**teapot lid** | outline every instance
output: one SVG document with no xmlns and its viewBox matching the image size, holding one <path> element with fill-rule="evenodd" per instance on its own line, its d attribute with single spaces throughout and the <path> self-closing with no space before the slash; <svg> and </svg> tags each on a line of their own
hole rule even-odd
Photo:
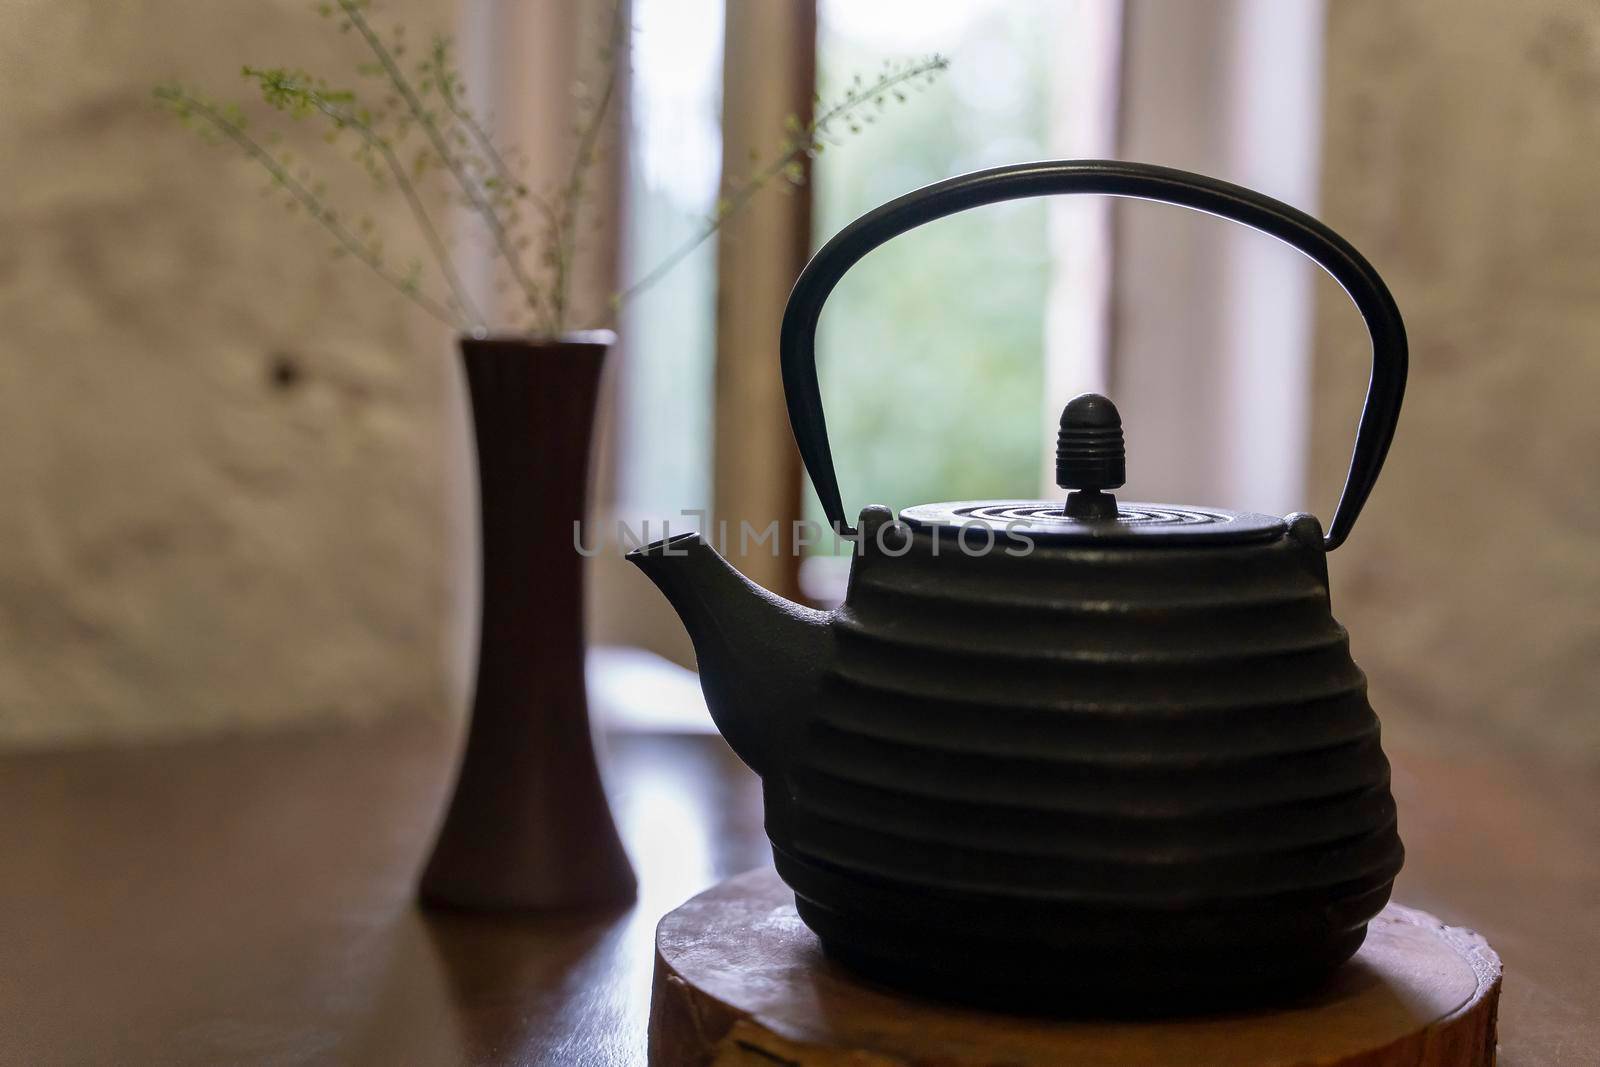
<svg viewBox="0 0 1600 1067">
<path fill-rule="evenodd" d="M 1288 529 L 1284 519 L 1274 516 L 1204 507 L 1119 502 L 1107 491 L 1122 486 L 1125 480 L 1125 443 L 1119 414 L 1109 398 L 1087 392 L 1068 402 L 1061 417 L 1056 449 L 1056 484 L 1071 491 L 1064 501 L 1025 500 L 952 502 L 918 505 L 901 511 L 900 521 L 914 528 L 990 529 L 993 536 L 1019 534 L 1047 542 L 1144 543 L 1176 544 L 1187 543 L 1222 544 L 1276 539 Z"/>
</svg>

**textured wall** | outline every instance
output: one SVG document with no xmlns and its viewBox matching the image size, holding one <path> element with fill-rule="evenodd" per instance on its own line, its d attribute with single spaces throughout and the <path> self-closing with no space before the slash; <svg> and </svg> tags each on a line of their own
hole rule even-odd
<svg viewBox="0 0 1600 1067">
<path fill-rule="evenodd" d="M 1409 726 L 1445 730 L 1469 722 L 1486 724 L 1513 742 L 1592 756 L 1600 747 L 1600 191 L 1600 8 L 1590 1 L 1339 0 L 1329 4 L 1323 216 L 1367 253 L 1390 283 L 1407 320 L 1414 360 L 1405 411 L 1387 470 L 1352 538 L 1333 558 L 1335 610 L 1347 626 L 1381 712 Z M 1319 307 L 1314 487 L 1325 516 L 1338 490 L 1367 371 L 1354 311 L 1329 285 Z"/>
<path fill-rule="evenodd" d="M 176 75 L 240 97 L 239 63 L 297 63 L 329 73 L 349 69 L 358 44 L 315 18 L 303 0 L 89 3 L 79 0 L 12 0 L 0 6 L 0 174 L 0 541 L 0 743 L 158 734 L 419 708 L 443 712 L 461 702 L 461 614 L 470 592 L 459 477 L 466 449 L 449 336 L 350 264 L 333 262 L 318 231 L 257 194 L 261 177 L 234 152 L 206 146 L 150 106 L 150 84 Z M 454 18 L 448 2 L 389 0 L 382 16 L 406 20 L 415 36 Z M 393 206 L 373 211 L 387 229 L 405 229 Z"/>
</svg>

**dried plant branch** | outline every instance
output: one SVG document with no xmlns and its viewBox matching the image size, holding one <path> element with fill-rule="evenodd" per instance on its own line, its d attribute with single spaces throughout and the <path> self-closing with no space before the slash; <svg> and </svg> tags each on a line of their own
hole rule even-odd
<svg viewBox="0 0 1600 1067">
<path fill-rule="evenodd" d="M 431 111 L 427 109 L 394 57 L 373 29 L 363 13 L 364 0 L 335 0 L 350 25 L 360 34 L 419 127 L 423 130 L 439 160 L 453 176 L 462 193 L 491 234 L 499 254 L 531 306 L 536 303 L 537 285 L 528 274 L 519 253 L 498 213 L 449 146 Z"/>
<path fill-rule="evenodd" d="M 498 188 L 513 198 L 529 196 L 528 187 L 514 172 L 480 120 L 474 115 L 462 96 L 459 78 L 449 62 L 450 39 L 441 35 L 434 38 L 429 59 L 424 62 L 425 89 L 431 86 L 437 90 L 445 107 L 466 131 L 493 171 L 492 179 Z"/>
<path fill-rule="evenodd" d="M 181 118 L 198 118 L 218 134 L 233 143 L 264 168 L 274 185 L 281 188 L 336 240 L 338 250 L 367 266 L 373 273 L 440 322 L 459 330 L 470 327 L 459 311 L 423 293 L 415 277 L 399 274 L 386 267 L 376 250 L 350 230 L 316 190 L 297 179 L 283 162 L 249 134 L 242 117 L 228 113 L 177 85 L 157 86 L 154 94 L 159 103 Z"/>
<path fill-rule="evenodd" d="M 554 248 L 555 253 L 553 294 L 554 314 L 557 329 L 564 327 L 569 305 L 571 272 L 575 256 L 576 230 L 586 189 L 586 180 L 595 158 L 597 145 L 620 78 L 624 24 L 622 0 L 614 0 L 607 42 L 600 57 L 606 68 L 606 77 L 599 100 L 579 128 L 578 143 L 568 180 L 563 190 L 555 221 Z"/>
<path fill-rule="evenodd" d="M 476 333 L 485 333 L 485 321 L 468 294 L 455 267 L 448 249 L 432 220 L 407 169 L 396 153 L 392 142 L 376 130 L 370 117 L 354 106 L 354 93 L 318 86 L 306 73 L 279 68 L 265 69 L 244 66 L 242 74 L 258 83 L 265 101 L 271 106 L 298 118 L 314 111 L 333 121 L 335 131 L 352 130 L 360 137 L 367 150 L 380 158 L 395 186 L 399 189 L 430 252 L 461 310 Z"/>
<path fill-rule="evenodd" d="M 638 280 L 612 298 L 613 309 L 620 309 L 625 303 L 656 284 L 690 254 L 718 232 L 722 225 L 766 185 L 782 175 L 795 186 L 804 182 L 803 160 L 821 154 L 834 122 L 848 122 L 851 133 L 860 133 L 862 125 L 855 117 L 869 106 L 881 109 L 889 98 L 905 102 L 904 89 L 919 82 L 926 84 L 949 67 L 948 59 L 937 54 L 902 67 L 889 66 L 872 84 L 865 84 L 858 76 L 844 96 L 805 124 L 790 116 L 790 133 L 774 158 L 722 197 L 699 229 Z"/>
<path fill-rule="evenodd" d="M 465 100 L 460 76 L 450 61 L 451 39 L 443 35 L 435 35 L 428 56 L 419 69 L 421 92 L 436 91 L 444 106 L 480 155 L 483 164 L 491 173 L 480 182 L 488 200 L 497 212 L 504 211 L 506 216 L 502 223 L 509 234 L 521 218 L 517 208 L 518 201 L 529 200 L 545 218 L 548 232 L 555 231 L 555 210 L 546 199 L 533 193 L 515 170 L 486 128 Z M 526 304 L 534 310 L 536 320 L 545 302 L 538 291 L 525 291 Z"/>
<path fill-rule="evenodd" d="M 245 67 L 269 105 L 295 119 L 317 114 L 331 122 L 330 142 L 349 130 L 359 141 L 354 157 L 381 187 L 396 186 L 451 295 L 443 301 L 421 292 L 420 262 L 403 274 L 388 268 L 369 219 L 352 231 L 324 201 L 321 184 L 290 172 L 288 152 L 276 156 L 249 132 L 238 108 L 220 107 L 178 86 L 157 87 L 156 96 L 164 107 L 198 123 L 210 138 L 230 140 L 267 170 L 270 180 L 334 236 L 338 252 L 353 256 L 436 318 L 462 330 L 481 334 L 486 324 L 452 259 L 449 247 L 427 207 L 421 183 L 430 170 L 445 170 L 466 204 L 485 227 L 538 332 L 556 336 L 568 327 L 581 224 L 606 121 L 614 113 L 625 61 L 626 23 L 623 0 L 612 0 L 609 25 L 598 57 L 605 73 L 598 93 L 579 111 L 574 154 L 564 182 L 544 195 L 531 191 L 507 155 L 467 103 L 460 76 L 450 62 L 450 39 L 436 36 L 413 81 L 400 67 L 406 44 L 399 26 L 387 45 L 365 16 L 371 0 L 320 0 L 318 11 L 361 38 L 374 61 L 356 67 L 361 74 L 381 78 L 389 91 L 379 106 L 365 107 L 353 91 L 337 90 L 297 69 Z M 819 155 L 833 140 L 829 124 L 846 122 L 853 134 L 875 119 L 867 107 L 884 108 L 887 99 L 905 100 L 904 89 L 930 81 L 949 64 L 940 56 L 912 63 L 888 64 L 870 85 L 857 76 L 843 97 L 804 125 L 792 115 L 786 124 L 787 135 L 774 158 L 731 188 L 692 236 L 634 284 L 612 298 L 613 310 L 659 281 L 772 181 L 780 177 L 797 186 L 805 182 L 804 160 Z M 524 206 L 537 212 L 544 278 L 530 273 L 521 253 L 533 238 L 522 230 Z M 418 130 L 426 141 L 412 155 L 405 142 Z M 431 110 L 427 96 L 436 93 L 440 111 Z"/>
</svg>

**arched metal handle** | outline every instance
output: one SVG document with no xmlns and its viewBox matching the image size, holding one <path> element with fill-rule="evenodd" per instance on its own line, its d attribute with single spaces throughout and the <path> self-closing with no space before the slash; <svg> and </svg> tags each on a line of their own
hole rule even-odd
<svg viewBox="0 0 1600 1067">
<path fill-rule="evenodd" d="M 862 216 L 835 235 L 808 263 L 791 293 L 780 330 L 781 369 L 789 417 L 800 454 L 831 523 L 846 534 L 855 534 L 846 520 L 826 430 L 815 363 L 815 332 L 825 300 L 845 273 L 874 248 L 917 226 L 976 206 L 1043 195 L 1091 193 L 1149 200 L 1190 208 L 1244 224 L 1287 243 L 1313 260 L 1341 285 L 1364 317 L 1372 342 L 1373 367 L 1346 482 L 1323 544 L 1330 551 L 1343 543 L 1377 479 L 1395 431 L 1407 376 L 1408 348 L 1402 319 L 1390 292 L 1372 266 L 1349 243 L 1313 217 L 1265 195 L 1215 179 L 1170 168 L 1120 161 L 1070 160 L 1020 164 L 971 173 L 915 190 Z"/>
</svg>

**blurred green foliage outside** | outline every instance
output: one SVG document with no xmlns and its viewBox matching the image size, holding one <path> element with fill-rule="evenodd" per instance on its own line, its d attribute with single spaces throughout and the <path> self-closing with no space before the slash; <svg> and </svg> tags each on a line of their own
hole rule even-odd
<svg viewBox="0 0 1600 1067">
<path fill-rule="evenodd" d="M 1045 202 L 1026 201 L 972 210 L 907 233 L 868 255 L 838 286 L 823 313 L 817 356 L 833 454 L 850 519 L 869 503 L 901 508 L 926 501 L 1036 496 L 1047 442 L 1041 440 L 1044 312 L 1049 272 Z M 816 245 L 864 212 L 917 187 L 966 171 L 1042 157 L 1048 118 L 1047 18 L 1042 4 L 993 6 L 973 19 L 950 54 L 953 68 L 938 83 L 883 113 L 875 127 L 838 152 L 825 152 L 813 169 Z M 870 70 L 884 58 L 880 47 L 832 32 L 825 21 L 819 48 L 821 96 L 831 100 L 854 71 Z M 822 522 L 821 508 L 807 483 L 806 515 Z"/>
</svg>

